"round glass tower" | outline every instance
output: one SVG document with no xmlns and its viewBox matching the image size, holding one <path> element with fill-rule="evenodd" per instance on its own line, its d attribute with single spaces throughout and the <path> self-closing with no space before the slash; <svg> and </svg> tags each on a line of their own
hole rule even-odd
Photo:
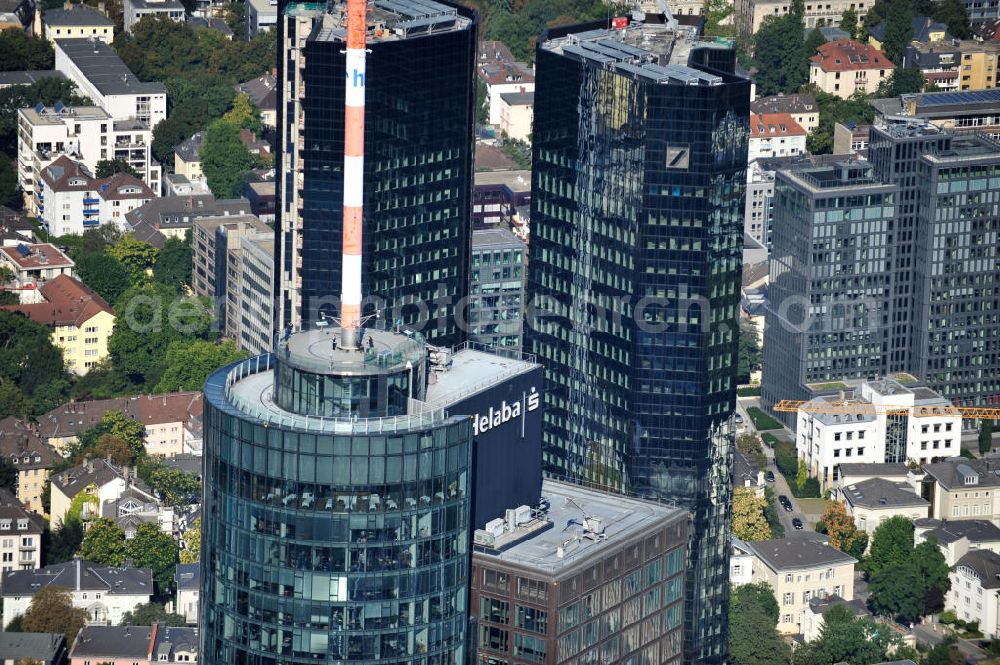
<svg viewBox="0 0 1000 665">
<path fill-rule="evenodd" d="M 202 565 L 202 661 L 207 664 L 352 663 L 463 664 L 466 657 L 471 421 L 424 406 L 427 355 L 422 339 L 383 331 L 364 331 L 359 349 L 338 348 L 338 327 L 292 334 L 272 353 L 237 363 L 215 372 L 205 385 Z"/>
</svg>

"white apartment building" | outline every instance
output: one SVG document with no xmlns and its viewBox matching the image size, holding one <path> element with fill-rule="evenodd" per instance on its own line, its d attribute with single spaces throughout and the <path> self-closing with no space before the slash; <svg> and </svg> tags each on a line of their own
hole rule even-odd
<svg viewBox="0 0 1000 665">
<path fill-rule="evenodd" d="M 167 94 L 166 87 L 160 82 L 144 82 L 138 79 L 109 45 L 95 39 L 69 39 L 55 41 L 55 68 L 76 84 L 82 94 L 89 97 L 116 121 L 141 121 L 152 131 L 158 123 L 166 118 Z"/>
<path fill-rule="evenodd" d="M 773 218 L 773 205 L 775 181 L 775 171 L 766 168 L 758 161 L 753 161 L 747 167 L 747 182 L 744 225 L 744 233 L 757 241 L 760 245 L 767 247 L 770 243 L 770 235 Z"/>
<path fill-rule="evenodd" d="M 858 91 L 868 95 L 876 92 L 879 86 L 892 72 L 895 66 L 882 52 L 869 44 L 865 44 L 849 39 L 841 39 L 823 44 L 817 48 L 817 54 L 810 58 L 809 82 L 825 92 L 846 99 Z"/>
<path fill-rule="evenodd" d="M 43 529 L 43 523 L 40 516 L 26 511 L 16 497 L 6 490 L 0 490 L 0 571 L 5 572 L 13 570 L 28 570 L 40 568 L 41 562 L 41 544 Z"/>
<path fill-rule="evenodd" d="M 269 31 L 275 27 L 277 23 L 277 15 L 278 5 L 277 0 L 249 0 L 246 4 L 248 36 L 247 37 L 252 40 L 259 32 Z"/>
<path fill-rule="evenodd" d="M 239 297 L 239 309 L 237 325 L 231 333 L 236 339 L 239 346 L 255 355 L 270 352 L 273 347 L 272 330 L 274 246 L 274 233 L 259 233 L 243 238 L 238 285 Z"/>
<path fill-rule="evenodd" d="M 838 478 L 838 465 L 845 463 L 904 463 L 911 461 L 921 464 L 959 454 L 961 435 L 961 415 L 948 415 L 949 402 L 931 389 L 924 387 L 907 388 L 894 379 L 861 382 L 851 397 L 831 396 L 818 397 L 801 407 L 797 416 L 796 442 L 798 457 L 806 464 L 809 475 L 818 479 L 823 490 L 836 485 Z M 887 411 L 894 407 L 914 410 L 908 418 L 888 415 Z M 851 413 L 849 405 L 858 404 L 858 411 Z M 928 414 L 940 410 L 937 415 L 921 415 L 926 408 Z M 838 410 L 842 413 L 822 413 L 823 410 Z"/>
<path fill-rule="evenodd" d="M 750 121 L 750 136 L 748 142 L 748 161 L 752 162 L 760 158 L 783 157 L 801 155 L 806 153 L 807 131 L 795 121 L 789 113 L 770 113 L 768 114 L 751 114 Z"/>
<path fill-rule="evenodd" d="M 982 519 L 941 520 L 932 518 L 926 518 L 914 521 L 914 545 L 918 545 L 922 542 L 933 539 L 937 544 L 949 566 L 954 566 L 968 551 L 987 550 L 1000 554 L 1000 528 L 994 522 Z"/>
<path fill-rule="evenodd" d="M 155 195 L 161 191 L 162 168 L 151 153 L 152 133 L 146 124 L 136 121 L 116 121 L 103 109 L 96 107 L 66 107 L 58 105 L 50 109 L 41 105 L 18 110 L 18 170 L 19 184 L 24 193 L 26 210 L 29 215 L 40 217 L 36 187 L 43 170 L 61 156 L 65 155 L 83 164 L 90 173 L 94 173 L 100 160 L 124 159 Z"/>
<path fill-rule="evenodd" d="M 88 229 L 111 223 L 123 231 L 129 229 L 124 215 L 154 199 L 155 195 L 145 184 L 133 176 L 121 173 L 100 179 L 93 178 L 82 166 L 63 155 L 42 170 L 35 194 L 36 206 L 39 218 L 48 232 L 54 235 L 80 235 Z"/>
<path fill-rule="evenodd" d="M 973 550 L 961 557 L 953 568 L 949 576 L 952 585 L 945 596 L 945 608 L 955 612 L 958 618 L 966 622 L 978 621 L 980 630 L 986 639 L 993 639 L 1000 635 L 998 628 L 998 607 L 1000 607 L 1000 554 L 987 550 Z"/>
<path fill-rule="evenodd" d="M 39 289 L 47 283 L 61 275 L 74 276 L 75 262 L 55 246 L 47 243 L 33 244 L 20 243 L 14 246 L 0 246 L 0 266 L 5 267 L 13 272 L 14 277 L 8 287 L 17 292 L 21 304 L 31 304 L 43 302 L 44 298 L 40 295 Z"/>
<path fill-rule="evenodd" d="M 124 30 L 131 34 L 136 23 L 146 16 L 163 16 L 175 22 L 183 22 L 185 17 L 185 10 L 183 4 L 177 0 L 124 0 Z"/>
</svg>

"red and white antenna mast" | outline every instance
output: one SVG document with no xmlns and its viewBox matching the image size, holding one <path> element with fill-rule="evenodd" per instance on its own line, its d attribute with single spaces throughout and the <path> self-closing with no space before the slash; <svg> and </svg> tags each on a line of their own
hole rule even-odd
<svg viewBox="0 0 1000 665">
<path fill-rule="evenodd" d="M 340 347 L 347 349 L 360 349 L 363 228 L 365 92 L 366 62 L 366 0 L 347 0 L 347 33 L 345 95 L 345 136 L 344 147 L 342 277 L 340 319 L 341 326 Z"/>
</svg>

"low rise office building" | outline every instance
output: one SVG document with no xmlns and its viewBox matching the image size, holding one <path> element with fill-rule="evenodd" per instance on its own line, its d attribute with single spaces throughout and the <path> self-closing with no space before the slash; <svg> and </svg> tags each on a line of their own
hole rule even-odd
<svg viewBox="0 0 1000 665">
<path fill-rule="evenodd" d="M 475 534 L 470 612 L 478 623 L 478 663 L 526 662 L 558 664 L 581 662 L 625 663 L 635 656 L 652 663 L 681 664 L 684 572 L 688 517 L 683 510 L 591 490 L 546 479 L 542 487 L 544 512 L 524 507 L 509 511 L 506 519 L 493 520 Z"/>
<path fill-rule="evenodd" d="M 490 230 L 477 230 L 473 232 L 472 255 L 472 282 L 469 311 L 470 339 L 486 346 L 520 349 L 522 344 L 523 322 L 521 311 L 524 303 L 524 278 L 525 244 L 508 229 L 499 228 Z"/>
<path fill-rule="evenodd" d="M 238 307 L 234 309 L 230 333 L 240 347 L 255 355 L 269 352 L 273 347 L 273 277 L 275 242 L 273 233 L 258 233 L 243 238 L 241 244 L 238 281 L 233 287 L 239 294 Z"/>
</svg>

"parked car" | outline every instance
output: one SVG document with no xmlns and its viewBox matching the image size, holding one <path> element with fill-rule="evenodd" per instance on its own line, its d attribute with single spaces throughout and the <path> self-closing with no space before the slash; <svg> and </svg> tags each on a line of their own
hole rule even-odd
<svg viewBox="0 0 1000 665">
<path fill-rule="evenodd" d="M 795 530 L 801 530 L 803 529 L 803 525 L 802 521 L 798 518 L 793 518 L 792 523 Z"/>
<path fill-rule="evenodd" d="M 778 498 L 779 502 L 784 508 L 788 512 L 792 512 L 793 508 L 788 498 L 784 495 L 780 495 Z"/>
<path fill-rule="evenodd" d="M 738 413 L 736 413 L 734 417 L 735 423 L 740 424 L 744 423 L 743 422 L 743 417 Z"/>
<path fill-rule="evenodd" d="M 775 482 L 775 476 L 773 471 L 768 471 L 766 475 L 766 481 L 771 483 Z"/>
</svg>

